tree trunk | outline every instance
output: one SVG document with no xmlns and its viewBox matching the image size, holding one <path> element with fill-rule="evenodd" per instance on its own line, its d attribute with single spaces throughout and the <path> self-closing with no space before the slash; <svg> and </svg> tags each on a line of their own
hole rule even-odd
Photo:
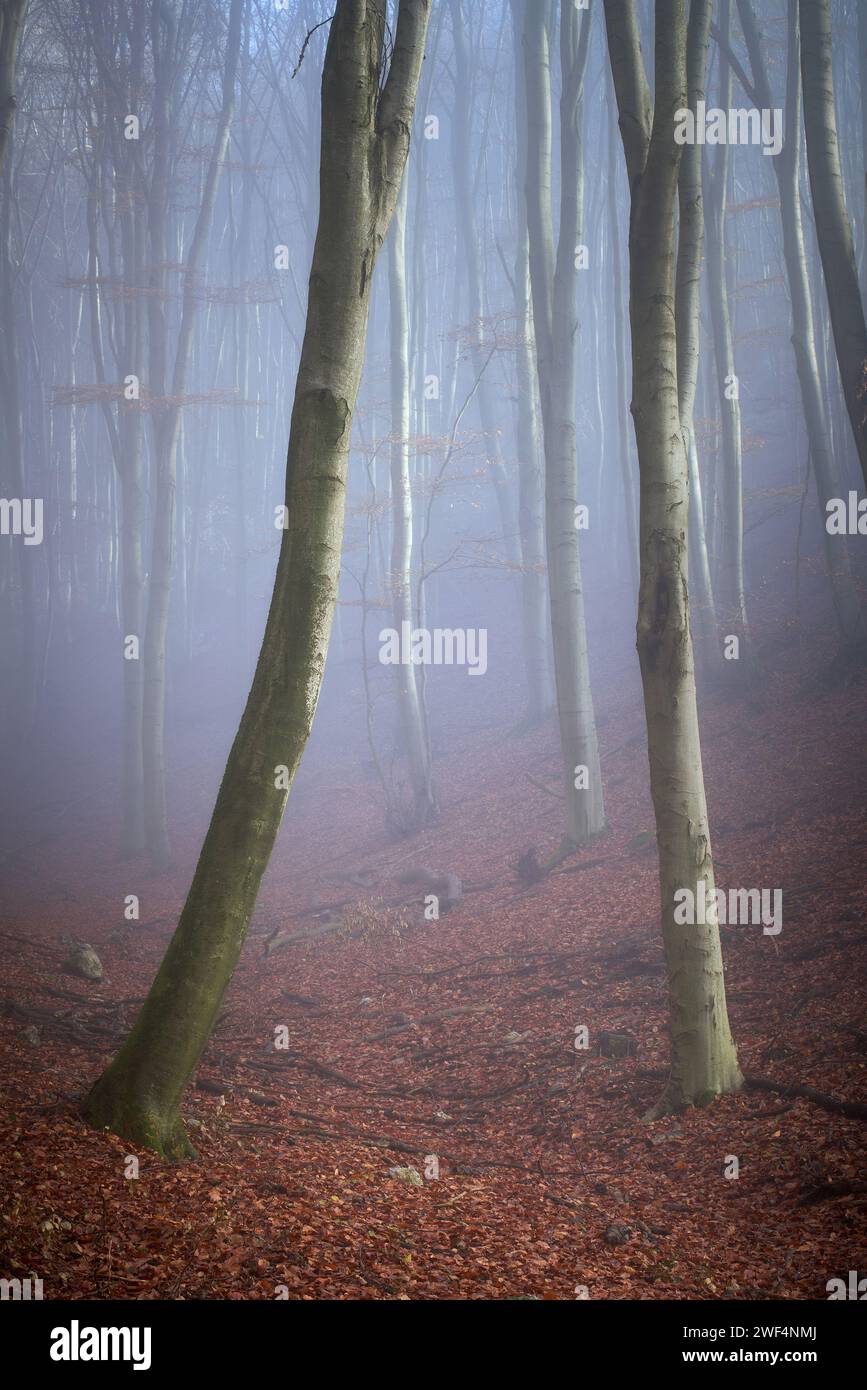
<svg viewBox="0 0 867 1390">
<path fill-rule="evenodd" d="M 683 149 L 678 181 L 679 229 L 676 275 L 677 370 L 679 413 L 689 467 L 689 513 L 690 561 L 697 597 L 692 606 L 698 635 L 697 645 L 701 661 L 710 669 L 718 666 L 719 653 L 714 600 L 706 538 L 697 445 L 695 438 L 694 413 L 699 361 L 701 278 L 704 231 L 701 146 L 694 142 Z M 690 109 L 695 113 L 699 100 L 704 102 L 712 0 L 693 0 L 690 10 L 687 46 L 687 77 Z"/>
<path fill-rule="evenodd" d="M 503 534 L 506 562 L 517 570 L 521 562 L 518 535 L 508 480 L 502 461 L 497 418 L 486 375 L 482 374 L 485 361 L 482 283 L 473 207 L 473 197 L 469 163 L 471 131 L 471 78 L 467 53 L 462 0 L 450 0 L 455 54 L 455 105 L 452 122 L 453 143 L 452 147 L 458 222 L 467 275 L 470 352 L 474 374 L 480 378 L 478 390 L 479 408 L 489 471 L 494 487 Z"/>
<path fill-rule="evenodd" d="M 863 475 L 867 482 L 867 329 L 858 279 L 851 228 L 846 207 L 838 141 L 833 74 L 830 0 L 799 0 L 804 112 L 808 165 L 814 215 L 841 380 Z"/>
<path fill-rule="evenodd" d="M 155 870 L 164 870 L 170 862 L 165 773 L 165 723 L 167 644 L 173 562 L 178 447 L 181 412 L 197 305 L 197 274 L 212 218 L 218 184 L 225 158 L 234 108 L 234 87 L 240 47 L 242 10 L 246 0 L 232 0 L 224 61 L 222 104 L 185 270 L 182 312 L 171 382 L 172 404 L 160 403 L 154 414 L 155 469 L 156 479 L 149 599 L 144 645 L 143 745 L 144 761 L 144 813 L 147 844 Z"/>
<path fill-rule="evenodd" d="M 5 0 L 0 7 L 0 173 L 2 171 L 13 128 L 16 105 L 15 91 L 17 54 L 27 6 L 27 0 Z"/>
<path fill-rule="evenodd" d="M 675 892 L 688 888 L 695 902 L 700 881 L 712 897 L 714 878 L 701 756 L 687 586 L 688 468 L 678 404 L 674 285 L 675 202 L 680 148 L 674 142 L 674 112 L 687 106 L 685 0 L 656 0 L 655 107 L 651 104 L 632 0 L 605 0 L 609 48 L 632 198 L 630 238 L 630 313 L 633 355 L 633 414 L 638 449 L 641 493 L 640 538 L 641 572 L 636 640 L 643 682 L 651 782 L 659 857 L 662 925 L 669 986 L 671 1042 L 670 1080 L 651 1117 L 739 1089 L 742 1079 L 728 1021 L 719 931 L 715 924 L 680 925 L 675 918 Z"/>
<path fill-rule="evenodd" d="M 580 238 L 583 196 L 583 173 L 579 132 L 583 80 L 589 46 L 590 16 L 585 12 L 582 24 L 575 0 L 561 0 L 560 42 L 562 75 L 560 224 L 555 262 L 551 202 L 551 97 L 548 35 L 542 6 L 527 5 L 524 38 L 528 125 L 527 197 L 530 247 L 530 266 L 545 455 L 545 531 L 554 664 L 566 803 L 565 851 L 582 843 L 605 826 L 602 784 L 589 669 L 577 524 L 577 460 L 575 371 L 577 338 L 575 254 Z"/>
<path fill-rule="evenodd" d="M 527 700 L 527 721 L 532 725 L 540 721 L 550 701 L 545 565 L 544 506 L 542 475 L 542 445 L 538 415 L 534 328 L 531 296 L 526 194 L 527 147 L 526 88 L 520 57 L 526 0 L 512 0 L 512 10 L 515 56 L 516 147 L 517 151 L 516 193 L 517 244 L 514 266 L 514 286 L 516 329 L 516 379 L 517 389 L 516 434 L 519 470 L 519 524 L 522 564 L 522 631 Z"/>
<path fill-rule="evenodd" d="M 412 574 L 413 513 L 409 463 L 410 407 L 409 390 L 409 335 L 406 278 L 405 234 L 406 224 L 406 184 L 405 182 L 392 221 L 388 244 L 390 327 L 391 423 L 391 500 L 392 522 L 391 582 L 393 623 L 399 634 L 403 623 L 413 624 Z M 418 830 L 428 824 L 437 815 L 415 666 L 401 663 L 395 666 L 400 722 L 412 793 L 409 829 Z M 393 807 L 392 814 L 400 816 L 399 808 Z"/>
<path fill-rule="evenodd" d="M 843 643 L 850 646 L 863 642 L 865 634 L 862 605 L 853 581 L 846 538 L 829 535 L 825 526 L 827 501 L 840 495 L 840 484 L 830 439 L 828 417 L 820 378 L 800 199 L 801 85 L 799 53 L 799 20 L 797 6 L 791 5 L 788 14 L 788 49 L 785 106 L 786 124 L 783 148 L 773 161 L 780 197 L 784 257 L 789 285 L 792 316 L 792 341 L 808 442 L 809 460 L 816 482 L 824 548 L 836 618 Z M 754 12 L 749 0 L 738 0 L 740 18 L 751 66 L 755 102 L 760 108 L 772 109 L 773 100 Z"/>
<path fill-rule="evenodd" d="M 720 488 L 722 500 L 722 539 L 717 604 L 726 635 L 735 635 L 740 643 L 737 662 L 725 664 L 735 672 L 743 671 L 747 659 L 748 627 L 744 580 L 742 424 L 730 318 L 726 265 L 726 225 L 729 160 L 727 143 L 716 147 L 709 180 L 707 247 L 708 285 L 721 424 Z M 720 70 L 719 109 L 730 109 L 732 82 L 730 65 L 721 46 L 719 56 Z M 721 0 L 720 31 L 726 44 L 730 34 L 730 0 Z"/>
<path fill-rule="evenodd" d="M 287 459 L 286 500 L 289 524 L 283 535 L 271 605 L 252 687 L 229 758 L 189 895 L 170 946 L 129 1037 L 84 1101 L 89 1121 L 172 1158 L 192 1153 L 179 1113 L 181 1098 L 208 1039 L 239 954 L 318 701 L 338 587 L 351 427 L 362 366 L 372 274 L 403 177 L 430 0 L 401 0 L 390 70 L 380 93 L 386 18 L 382 0 L 337 0 L 323 68 L 319 223 L 310 277 L 307 322 L 296 383 Z"/>
</svg>

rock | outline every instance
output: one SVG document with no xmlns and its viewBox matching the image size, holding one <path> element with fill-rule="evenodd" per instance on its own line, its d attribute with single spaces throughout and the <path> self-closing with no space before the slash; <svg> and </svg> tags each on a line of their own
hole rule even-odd
<svg viewBox="0 0 867 1390">
<path fill-rule="evenodd" d="M 35 1025 L 30 1024 L 25 1027 L 21 1030 L 21 1037 L 33 1046 L 40 1046 L 42 1041 L 40 1029 Z"/>
<path fill-rule="evenodd" d="M 597 1049 L 599 1055 L 613 1059 L 620 1060 L 637 1055 L 637 1041 L 631 1034 L 624 1032 L 603 1031 L 599 1035 Z"/>
<path fill-rule="evenodd" d="M 72 949 L 64 964 L 63 968 L 66 972 L 87 980 L 98 982 L 103 980 L 103 967 L 93 947 L 86 943 L 77 943 Z"/>
<path fill-rule="evenodd" d="M 424 1181 L 417 1169 L 411 1166 L 396 1166 L 389 1168 L 388 1173 L 390 1177 L 396 1178 L 410 1185 L 417 1187 L 424 1187 Z"/>
<path fill-rule="evenodd" d="M 617 1223 L 612 1223 L 608 1227 L 604 1235 L 605 1243 L 611 1246 L 618 1246 L 627 1243 L 630 1239 L 632 1235 L 631 1229 L 624 1225 Z"/>
</svg>

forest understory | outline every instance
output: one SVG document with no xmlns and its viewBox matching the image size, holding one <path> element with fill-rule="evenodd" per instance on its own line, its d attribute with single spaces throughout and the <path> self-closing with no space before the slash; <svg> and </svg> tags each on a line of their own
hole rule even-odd
<svg viewBox="0 0 867 1390">
<path fill-rule="evenodd" d="M 705 691 L 702 701 L 703 746 L 718 884 L 771 883 L 783 887 L 783 931 L 772 937 L 755 926 L 722 928 L 730 1015 L 744 1073 L 775 1082 L 651 1124 L 642 1118 L 661 1091 L 668 1057 L 666 979 L 658 923 L 657 869 L 638 670 L 602 673 L 598 704 L 608 831 L 535 884 L 521 880 L 516 861 L 531 847 L 544 859 L 559 839 L 560 804 L 541 787 L 540 767 L 556 786 L 559 748 L 553 719 L 528 735 L 503 732 L 521 715 L 518 674 L 477 728 L 464 718 L 439 731 L 442 821 L 413 839 L 397 840 L 385 830 L 380 786 L 364 772 L 364 750 L 324 739 L 314 775 L 301 770 L 235 979 L 183 1110 L 199 1161 L 173 1165 L 141 1152 L 139 1177 L 130 1179 L 123 1140 L 87 1129 L 75 1104 L 118 1048 L 153 978 L 182 906 L 212 791 L 207 721 L 197 732 L 203 755 L 173 778 L 179 849 L 174 873 L 147 881 L 140 922 L 124 922 L 117 909 L 132 871 L 114 852 L 111 805 L 104 797 L 61 812 L 62 839 L 18 852 L 2 938 L 5 960 L 0 1147 L 3 1267 L 38 1272 L 51 1299 L 575 1299 L 824 1299 L 827 1281 L 867 1265 L 867 1183 L 863 1120 L 784 1089 L 803 1085 L 855 1107 L 867 1104 L 867 1037 L 863 782 L 867 757 L 867 671 L 831 682 L 805 675 L 795 631 L 760 611 L 753 629 L 762 664 L 761 697 Z M 438 921 L 422 921 L 422 892 L 404 881 L 415 865 L 460 876 L 464 897 Z M 93 945 L 106 972 L 100 984 L 63 973 L 70 937 Z M 834 640 L 810 633 L 811 673 L 831 665 Z M 574 1047 L 579 1027 L 589 1028 L 589 1048 Z M 732 1155 L 739 1159 L 739 1177 L 724 1176 Z"/>
</svg>

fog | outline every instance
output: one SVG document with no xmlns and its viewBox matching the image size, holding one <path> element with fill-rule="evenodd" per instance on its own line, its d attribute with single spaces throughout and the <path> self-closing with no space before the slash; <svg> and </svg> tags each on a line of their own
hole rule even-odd
<svg viewBox="0 0 867 1390">
<path fill-rule="evenodd" d="M 641 184 L 659 176 L 650 137 L 659 21 L 649 3 L 433 0 L 404 173 L 377 183 L 380 128 L 369 138 L 371 250 L 358 250 L 362 327 L 339 354 L 330 286 L 337 283 L 356 204 L 340 205 L 328 169 L 351 166 L 338 103 L 350 101 L 345 54 L 335 39 L 333 87 L 323 80 L 334 13 L 348 24 L 362 0 L 37 0 L 4 6 L 7 111 L 0 190 L 0 843 L 7 933 L 59 958 L 74 943 L 92 943 L 127 995 L 144 998 L 186 901 L 252 882 L 241 975 L 231 985 L 231 1006 L 253 1009 L 254 944 L 300 931 L 335 896 L 335 876 L 363 890 L 364 911 L 389 913 L 401 864 L 429 865 L 453 922 L 495 883 L 492 917 L 505 941 L 534 941 L 534 912 L 579 932 L 585 920 L 609 922 L 613 942 L 638 923 L 659 938 L 659 884 L 692 893 L 666 861 L 665 789 L 682 785 L 673 750 L 694 669 L 709 830 L 720 827 L 718 882 L 773 895 L 783 943 L 805 889 L 784 857 L 788 837 L 804 835 L 807 883 L 852 832 L 864 779 L 859 740 L 830 752 L 836 724 L 863 730 L 865 522 L 855 385 L 839 344 L 858 342 L 848 264 L 815 212 L 824 183 L 801 111 L 797 8 L 781 0 L 685 6 L 692 30 L 707 8 L 706 73 L 679 112 L 665 158 L 680 161 L 680 210 L 656 256 L 630 258 L 630 232 L 652 235 Z M 831 0 L 833 102 L 853 275 L 866 287 L 867 25 L 854 0 Z M 688 571 L 689 635 L 656 665 L 635 649 L 640 577 L 646 618 L 664 629 L 670 577 L 652 595 L 658 498 L 669 489 Z M 341 948 L 290 945 L 275 958 L 286 979 L 338 979 L 360 990 L 352 927 Z M 649 163 L 633 181 L 626 164 L 640 123 L 627 42 L 612 70 L 612 47 L 634 13 L 647 73 Z M 636 422 L 674 388 L 676 486 L 636 444 Z M 676 372 L 662 337 L 641 349 L 659 381 L 643 378 L 632 347 L 653 326 L 640 275 L 669 264 L 669 347 L 677 327 Z M 823 1232 L 836 1260 L 809 1294 L 806 1274 L 783 1284 L 782 1297 L 824 1297 L 824 1277 L 846 1272 L 849 1249 L 841 1232 Z M 245 790 L 259 776 L 281 793 L 273 852 Z M 379 111 L 405 48 L 389 3 L 378 75 Z M 82 1095 L 108 1063 L 124 1031 L 101 1056 L 76 1055 L 69 1095 Z M 350 428 L 346 477 L 313 456 L 340 436 L 325 396 Z M 200 856 L 222 781 L 225 814 L 236 818 L 216 857 Z M 814 836 L 785 824 L 782 803 L 822 802 Z M 482 953 L 453 934 L 423 968 Z M 333 380 L 364 351 L 357 401 Z M 663 981 L 652 1004 L 635 1005 L 666 1038 Z M 341 519 L 319 521 L 317 498 L 345 498 Z M 282 567 L 310 540 L 312 562 L 284 580 Z M 691 272 L 685 218 L 703 211 Z M 848 1095 L 846 1076 L 811 1075 L 812 1085 Z M 504 884 L 561 896 L 512 903 Z M 734 1023 L 753 1059 L 771 1042 Z M 33 1000 L 26 945 L 15 997 Z M 748 826 L 770 826 L 766 847 L 751 857 Z M 688 685 L 660 696 L 659 667 Z M 9 27 L 21 18 L 20 44 L 10 50 Z"/>
</svg>

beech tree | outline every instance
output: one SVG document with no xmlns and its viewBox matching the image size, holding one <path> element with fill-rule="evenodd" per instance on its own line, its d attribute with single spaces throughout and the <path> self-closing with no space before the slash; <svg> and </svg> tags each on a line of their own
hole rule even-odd
<svg viewBox="0 0 867 1390">
<path fill-rule="evenodd" d="M 823 545 L 834 608 L 842 642 L 849 648 L 863 642 L 865 634 L 862 606 L 853 578 L 846 538 L 830 536 L 825 525 L 827 501 L 840 495 L 839 473 L 831 446 L 828 412 L 820 377 L 800 195 L 801 115 L 800 25 L 797 5 L 791 5 L 788 12 L 784 142 L 782 150 L 772 161 L 780 198 L 782 234 L 792 318 L 792 342 L 808 445 L 808 461 L 814 475 L 822 527 Z M 772 109 L 774 104 L 757 22 L 750 0 L 737 0 L 753 81 L 740 69 L 739 76 L 748 96 L 760 109 Z"/>
<path fill-rule="evenodd" d="M 833 70 L 830 0 L 799 0 L 804 112 L 809 176 L 817 235 L 842 386 L 862 471 L 867 483 L 867 328 L 858 278 L 851 227 L 846 205 L 838 139 Z"/>
<path fill-rule="evenodd" d="M 560 103 L 560 211 L 556 253 L 553 232 L 551 156 L 552 129 L 549 33 L 543 6 L 526 4 L 523 37 L 527 102 L 528 150 L 526 165 L 530 276 L 545 457 L 545 532 L 556 691 L 566 805 L 563 847 L 567 852 L 604 828 L 604 808 L 600 765 L 589 667 L 578 534 L 578 473 L 576 415 L 576 356 L 577 352 L 576 263 L 583 216 L 583 165 L 581 145 L 581 107 L 592 20 L 573 0 L 561 0 L 559 11 L 559 47 L 562 89 Z"/>
<path fill-rule="evenodd" d="M 637 625 L 637 645 L 643 685 L 651 784 L 658 844 L 662 931 L 668 972 L 672 1070 L 652 1117 L 740 1089 L 743 1081 L 728 1020 L 719 929 L 715 922 L 678 923 L 674 894 L 687 889 L 696 903 L 701 882 L 709 899 L 714 894 L 714 873 L 700 744 L 687 585 L 688 465 L 679 413 L 675 305 L 675 207 L 681 148 L 675 141 L 675 112 L 687 107 L 687 27 L 684 0 L 655 0 L 655 98 L 649 92 L 633 0 L 604 0 L 608 42 L 632 201 L 629 247 L 631 328 L 633 359 L 632 407 L 640 469 L 640 583 Z"/>
<path fill-rule="evenodd" d="M 253 683 L 230 755 L 190 891 L 175 933 L 133 1029 L 83 1103 L 89 1121 L 172 1158 L 193 1153 L 179 1113 L 180 1101 L 207 1041 L 240 952 L 257 895 L 316 710 L 337 596 L 351 427 L 361 374 L 373 269 L 399 195 L 406 160 L 429 13 L 429 0 L 400 0 L 391 60 L 385 73 L 385 0 L 336 0 L 323 67 L 319 221 L 309 282 L 307 320 L 297 377 L 288 448 L 285 500 L 289 524 L 283 533 L 271 605 Z"/>
<path fill-rule="evenodd" d="M 2 170 L 13 126 L 16 106 L 15 87 L 17 54 L 28 0 L 4 0 L 0 7 L 0 172 Z"/>
</svg>

